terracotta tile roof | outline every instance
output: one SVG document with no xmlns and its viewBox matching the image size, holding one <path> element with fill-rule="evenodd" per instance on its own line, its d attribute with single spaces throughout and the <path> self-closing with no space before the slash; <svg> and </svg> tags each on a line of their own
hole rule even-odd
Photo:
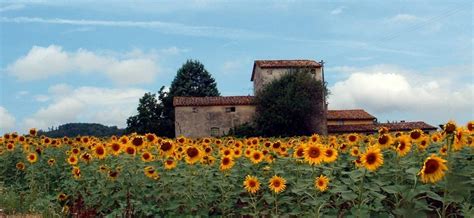
<svg viewBox="0 0 474 218">
<path fill-rule="evenodd" d="M 261 68 L 277 68 L 296 67 L 321 67 L 321 64 L 313 60 L 255 60 L 253 63 Z"/>
<path fill-rule="evenodd" d="M 328 110 L 327 117 L 328 120 L 365 120 L 367 119 L 372 120 L 377 118 L 362 109 L 352 109 L 350 110 Z"/>
<path fill-rule="evenodd" d="M 174 97 L 173 100 L 173 106 L 177 107 L 178 106 L 206 106 L 229 105 L 251 105 L 255 104 L 253 102 L 254 96 L 228 96 L 224 97 Z"/>
<path fill-rule="evenodd" d="M 322 66 L 319 62 L 312 60 L 256 60 L 255 59 L 251 77 L 251 81 L 253 81 L 256 66 L 260 67 L 261 68 L 319 68 Z"/>
<path fill-rule="evenodd" d="M 426 131 L 436 130 L 437 128 L 426 123 L 421 121 L 417 121 L 415 122 L 409 122 L 387 123 L 372 124 L 350 125 L 330 125 L 326 128 L 328 128 L 328 133 L 331 134 L 354 133 L 352 132 L 359 133 L 376 133 L 380 127 L 387 127 L 390 131 L 394 132 L 399 131 L 410 131 L 414 129 L 420 129 Z"/>
</svg>

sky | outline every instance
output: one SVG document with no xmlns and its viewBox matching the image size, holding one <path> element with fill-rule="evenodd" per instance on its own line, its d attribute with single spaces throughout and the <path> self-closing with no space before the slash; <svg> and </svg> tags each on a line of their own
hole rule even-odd
<svg viewBox="0 0 474 218">
<path fill-rule="evenodd" d="M 379 122 L 394 121 L 423 121 L 436 126 L 449 120 L 463 124 L 474 119 L 473 24 L 473 4 L 469 1 L 285 1 L 224 1 L 202 0 L 162 1 L 127 0 L 123 1 L 18 1 L 0 0 L 0 133 L 17 131 L 21 133 L 32 127 L 43 129 L 71 122 L 91 122 L 126 128 L 126 118 L 135 114 L 139 99 L 145 92 L 156 92 L 163 86 L 169 86 L 181 65 L 188 59 L 200 60 L 216 80 L 220 93 L 225 96 L 253 94 L 250 78 L 254 60 L 269 59 L 308 59 L 325 62 L 325 77 L 330 92 L 328 109 L 348 109 L 361 108 L 378 118 Z"/>
</svg>

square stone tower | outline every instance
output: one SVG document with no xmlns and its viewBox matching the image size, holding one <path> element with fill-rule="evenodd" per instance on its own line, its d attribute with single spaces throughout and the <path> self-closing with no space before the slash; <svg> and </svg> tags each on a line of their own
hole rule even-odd
<svg viewBox="0 0 474 218">
<path fill-rule="evenodd" d="M 321 81 L 324 85 L 324 61 L 319 62 L 312 60 L 256 60 L 254 63 L 251 79 L 254 87 L 254 96 L 267 84 L 272 81 L 280 78 L 287 73 L 298 72 L 298 70 L 308 70 L 316 80 Z M 316 107 L 320 108 L 318 114 L 313 114 L 311 120 L 313 128 L 313 132 L 326 135 L 327 133 L 327 105 L 324 93 L 320 102 L 314 102 Z"/>
</svg>

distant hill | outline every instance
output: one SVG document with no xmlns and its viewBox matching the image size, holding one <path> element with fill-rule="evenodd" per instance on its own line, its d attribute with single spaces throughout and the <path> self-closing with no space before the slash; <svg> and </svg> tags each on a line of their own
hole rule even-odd
<svg viewBox="0 0 474 218">
<path fill-rule="evenodd" d="M 101 124 L 93 123 L 70 123 L 61 125 L 56 128 L 53 128 L 48 131 L 43 131 L 41 130 L 37 133 L 40 135 L 44 135 L 50 137 L 63 137 L 65 136 L 70 137 L 74 137 L 79 135 L 83 136 L 87 135 L 89 136 L 106 137 L 104 136 L 120 135 L 124 134 L 125 130 L 124 129 L 120 129 L 115 126 L 106 126 Z"/>
</svg>

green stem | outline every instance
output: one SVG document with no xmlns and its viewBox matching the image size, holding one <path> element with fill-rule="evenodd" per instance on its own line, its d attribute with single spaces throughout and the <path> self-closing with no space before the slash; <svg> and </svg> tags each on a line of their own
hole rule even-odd
<svg viewBox="0 0 474 218">
<path fill-rule="evenodd" d="M 359 187 L 359 199 L 358 214 L 359 214 L 358 217 L 362 217 L 361 214 L 362 198 L 363 187 L 364 181 L 366 174 L 367 170 L 366 169 L 362 169 L 364 170 L 364 173 L 361 179 L 361 181 Z"/>
<path fill-rule="evenodd" d="M 447 209 L 449 205 L 449 204 L 446 200 L 448 193 L 448 174 L 452 169 L 450 168 L 451 164 L 451 158 L 450 160 L 451 154 L 451 150 L 453 139 L 454 139 L 452 134 L 446 136 L 447 150 L 447 162 L 448 170 L 446 173 L 445 177 L 445 181 L 443 195 L 443 201 L 442 214 L 441 214 L 443 218 L 447 217 Z"/>
</svg>

